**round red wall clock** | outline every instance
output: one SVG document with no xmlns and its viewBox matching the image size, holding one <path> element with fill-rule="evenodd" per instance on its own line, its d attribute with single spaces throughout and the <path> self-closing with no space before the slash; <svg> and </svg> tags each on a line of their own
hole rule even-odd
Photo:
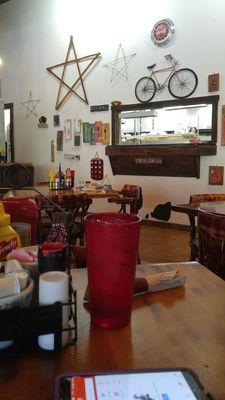
<svg viewBox="0 0 225 400">
<path fill-rule="evenodd" d="M 168 44 L 172 39 L 175 31 L 175 27 L 173 22 L 169 19 L 162 19 L 155 24 L 151 32 L 151 38 L 153 43 L 157 46 L 164 46 Z"/>
</svg>

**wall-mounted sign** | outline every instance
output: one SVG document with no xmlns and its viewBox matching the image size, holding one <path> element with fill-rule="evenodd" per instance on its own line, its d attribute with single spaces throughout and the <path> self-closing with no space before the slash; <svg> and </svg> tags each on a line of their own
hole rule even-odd
<svg viewBox="0 0 225 400">
<path fill-rule="evenodd" d="M 108 111 L 109 109 L 109 105 L 93 105 L 95 106 L 90 106 L 90 111 L 93 112 L 104 111 Z"/>
<path fill-rule="evenodd" d="M 146 157 L 139 157 L 134 159 L 134 162 L 137 166 L 138 164 L 141 165 L 149 165 L 154 166 L 161 165 L 163 164 L 163 160 L 162 158 L 158 158 L 150 157 L 152 158 Z"/>
</svg>

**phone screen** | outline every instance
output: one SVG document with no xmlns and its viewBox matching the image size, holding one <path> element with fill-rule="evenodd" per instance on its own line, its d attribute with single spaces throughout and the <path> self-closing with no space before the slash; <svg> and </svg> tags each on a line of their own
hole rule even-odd
<svg viewBox="0 0 225 400">
<path fill-rule="evenodd" d="M 189 372 L 183 371 L 165 371 L 161 372 L 146 372 L 96 375 L 90 376 L 73 376 L 65 378 L 67 385 L 64 385 L 64 393 L 67 386 L 67 396 L 63 397 L 62 390 L 60 399 L 81 400 L 156 400 L 194 400 L 198 399 L 205 400 L 207 397 L 197 383 L 194 378 Z"/>
</svg>

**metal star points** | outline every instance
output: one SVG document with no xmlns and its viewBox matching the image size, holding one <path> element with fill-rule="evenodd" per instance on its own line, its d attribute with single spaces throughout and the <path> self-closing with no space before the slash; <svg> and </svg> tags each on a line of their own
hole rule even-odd
<svg viewBox="0 0 225 400">
<path fill-rule="evenodd" d="M 54 76 L 60 83 L 56 102 L 55 109 L 58 110 L 61 106 L 72 93 L 76 95 L 79 99 L 88 104 L 87 98 L 83 81 L 84 76 L 96 59 L 100 57 L 100 52 L 93 54 L 89 55 L 79 58 L 77 56 L 72 36 L 71 36 L 65 60 L 63 63 L 57 64 L 53 66 L 46 68 L 48 72 Z M 66 84 L 65 77 L 66 67 L 74 63 L 76 67 L 77 77 L 72 85 Z M 52 70 L 59 67 L 63 67 L 62 72 L 60 77 Z M 81 72 L 80 63 L 89 60 L 90 60 L 87 66 Z M 83 96 L 81 95 L 75 90 L 81 83 L 81 85 Z M 63 87 L 67 89 L 66 93 L 63 97 L 62 92 Z M 71 51 L 73 52 L 74 58 L 69 60 Z"/>
<path fill-rule="evenodd" d="M 135 57 L 136 53 L 134 53 L 128 56 L 126 56 L 121 44 L 119 44 L 119 46 L 117 50 L 116 56 L 114 60 L 102 66 L 111 70 L 112 70 L 111 78 L 110 82 L 111 82 L 117 78 L 121 77 L 126 79 L 127 81 L 128 77 L 127 68 L 130 63 L 134 57 Z"/>
<path fill-rule="evenodd" d="M 40 100 L 33 100 L 32 98 L 32 94 L 30 90 L 29 95 L 29 97 L 27 101 L 21 103 L 26 109 L 27 110 L 26 113 L 25 118 L 27 118 L 32 114 L 36 117 L 37 117 L 36 108 L 37 105 Z"/>
</svg>

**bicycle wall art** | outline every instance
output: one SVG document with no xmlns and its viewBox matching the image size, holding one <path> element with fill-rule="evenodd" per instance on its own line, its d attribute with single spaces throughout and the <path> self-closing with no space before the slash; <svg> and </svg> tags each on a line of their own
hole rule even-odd
<svg viewBox="0 0 225 400">
<path fill-rule="evenodd" d="M 156 69 L 156 64 L 152 64 L 146 68 L 150 71 L 150 76 L 145 76 L 138 80 L 135 87 L 135 95 L 138 101 L 142 103 L 147 103 L 153 99 L 156 93 L 162 93 L 167 86 L 170 94 L 175 98 L 185 98 L 192 95 L 196 89 L 198 82 L 198 78 L 195 72 L 189 68 L 185 68 L 177 69 L 178 62 L 169 54 L 164 56 L 169 65 L 170 66 L 160 69 Z M 167 74 L 164 78 L 164 82 L 160 82 L 157 75 L 162 72 Z"/>
</svg>

